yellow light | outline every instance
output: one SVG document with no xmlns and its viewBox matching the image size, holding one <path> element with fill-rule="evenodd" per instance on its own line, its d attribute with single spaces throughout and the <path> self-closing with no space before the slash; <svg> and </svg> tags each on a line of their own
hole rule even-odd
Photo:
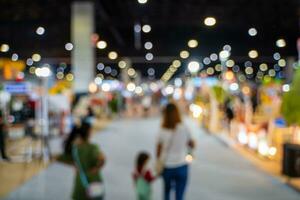
<svg viewBox="0 0 300 200">
<path fill-rule="evenodd" d="M 74 75 L 70 73 L 69 72 L 66 76 L 66 80 L 71 82 L 72 80 L 73 82 L 74 76 Z"/>
<path fill-rule="evenodd" d="M 118 56 L 117 52 L 113 51 L 111 51 L 110 53 L 109 51 L 108 57 L 109 59 L 114 60 L 118 58 Z"/>
<path fill-rule="evenodd" d="M 125 61 L 121 60 L 121 62 L 120 60 L 118 64 L 119 68 L 124 69 L 127 65 Z"/>
<path fill-rule="evenodd" d="M 230 60 L 226 61 L 226 66 L 231 68 L 232 67 L 236 64 L 235 63 L 233 60 Z"/>
<path fill-rule="evenodd" d="M 192 39 L 188 41 L 188 46 L 191 48 L 196 48 L 198 45 L 198 41 L 194 39 Z"/>
<path fill-rule="evenodd" d="M 255 50 L 251 50 L 250 52 L 249 50 L 248 56 L 253 59 L 258 57 L 258 52 Z"/>
<path fill-rule="evenodd" d="M 225 79 L 229 81 L 234 79 L 234 73 L 231 71 L 227 71 L 225 74 Z"/>
<path fill-rule="evenodd" d="M 242 92 L 246 95 L 250 94 L 250 88 L 248 86 L 245 86 L 242 88 Z"/>
<path fill-rule="evenodd" d="M 36 67 L 32 66 L 29 68 L 29 72 L 32 74 L 35 74 Z"/>
<path fill-rule="evenodd" d="M 222 71 L 222 66 L 220 64 L 216 64 L 215 66 L 215 70 L 218 71 Z"/>
<path fill-rule="evenodd" d="M 181 66 L 181 62 L 178 60 L 174 60 L 172 64 L 175 68 L 179 68 Z"/>
<path fill-rule="evenodd" d="M 94 93 L 97 92 L 98 86 L 94 83 L 90 83 L 89 85 L 89 89 L 90 93 Z"/>
<path fill-rule="evenodd" d="M 210 67 L 209 68 L 208 67 L 206 71 L 208 75 L 213 75 L 214 73 L 214 68 Z"/>
<path fill-rule="evenodd" d="M 280 59 L 278 62 L 278 65 L 281 67 L 285 67 L 286 65 L 286 61 L 284 59 Z"/>
<path fill-rule="evenodd" d="M 189 154 L 188 155 L 187 154 L 185 158 L 186 162 L 191 163 L 193 160 L 193 156 Z"/>
<path fill-rule="evenodd" d="M 135 84 L 131 82 L 132 83 L 128 83 L 126 89 L 127 87 L 127 90 L 131 92 L 135 91 L 136 87 L 136 85 Z"/>
<path fill-rule="evenodd" d="M 189 57 L 189 52 L 184 50 L 180 52 L 180 57 L 183 59 L 185 59 Z"/>
<path fill-rule="evenodd" d="M 245 73 L 249 75 L 253 74 L 254 71 L 252 67 L 246 67 L 245 72 Z"/>
<path fill-rule="evenodd" d="M 207 17 L 206 19 L 205 17 L 204 24 L 207 26 L 214 26 L 216 23 L 216 19 L 213 17 Z"/>
<path fill-rule="evenodd" d="M 97 42 L 97 48 L 100 49 L 105 49 L 107 47 L 107 43 L 104 41 L 101 41 Z"/>
<path fill-rule="evenodd" d="M 109 92 L 111 88 L 110 84 L 108 83 L 103 83 L 101 87 L 101 89 L 105 92 Z"/>
<path fill-rule="evenodd" d="M 8 44 L 2 44 L 0 49 L 2 53 L 3 52 L 8 52 L 10 48 Z"/>
<path fill-rule="evenodd" d="M 270 149 L 269 147 L 269 152 L 268 152 L 270 156 L 275 156 L 277 152 L 277 149 L 275 147 L 271 147 Z"/>
<path fill-rule="evenodd" d="M 265 141 L 261 141 L 260 143 L 259 141 L 258 150 L 258 151 L 261 155 L 266 156 L 267 156 L 269 152 L 269 148 L 266 142 Z"/>
<path fill-rule="evenodd" d="M 127 72 L 129 76 L 133 76 L 137 73 L 136 72 L 133 68 L 129 68 Z"/>
<path fill-rule="evenodd" d="M 286 45 L 286 41 L 283 39 L 278 39 L 276 42 L 276 46 L 280 48 L 287 46 Z"/>
<path fill-rule="evenodd" d="M 64 73 L 62 72 L 58 72 L 56 75 L 57 79 L 59 79 L 59 80 L 64 78 Z"/>
<path fill-rule="evenodd" d="M 41 58 L 40 54 L 39 54 L 36 53 L 32 55 L 32 60 L 36 62 L 38 62 L 42 59 Z"/>
<path fill-rule="evenodd" d="M 261 71 L 267 71 L 268 69 L 268 65 L 264 63 L 262 63 L 262 65 L 261 63 L 259 67 Z"/>
</svg>

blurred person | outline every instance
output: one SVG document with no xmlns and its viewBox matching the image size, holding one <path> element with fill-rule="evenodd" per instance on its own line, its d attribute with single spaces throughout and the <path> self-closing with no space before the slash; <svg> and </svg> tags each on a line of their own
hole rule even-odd
<svg viewBox="0 0 300 200">
<path fill-rule="evenodd" d="M 104 166 L 105 160 L 104 154 L 100 151 L 97 145 L 90 143 L 91 129 L 91 124 L 84 120 L 80 126 L 74 126 L 69 136 L 65 142 L 65 154 L 59 157 L 59 161 L 72 165 L 76 167 L 76 177 L 75 177 L 73 190 L 72 199 L 77 200 L 93 199 L 97 199 L 102 200 L 104 195 L 103 182 L 102 177 L 100 173 L 101 168 Z M 97 193 L 97 197 L 92 197 L 92 193 Z"/>
<path fill-rule="evenodd" d="M 7 128 L 1 112 L 0 113 L 0 147 L 1 155 L 3 160 L 9 161 L 9 159 L 6 153 L 5 143 L 6 135 Z"/>
<path fill-rule="evenodd" d="M 149 114 L 152 102 L 151 96 L 145 95 L 143 98 L 141 104 L 142 102 L 143 109 L 143 113 L 144 117 L 147 117 Z"/>
<path fill-rule="evenodd" d="M 178 109 L 176 105 L 172 103 L 168 103 L 164 109 L 163 112 L 162 126 L 158 136 L 158 140 L 156 149 L 157 161 L 157 171 L 162 175 L 164 183 L 164 200 L 170 200 L 170 196 L 171 190 L 175 190 L 176 200 L 184 200 L 184 193 L 187 185 L 188 177 L 188 163 L 186 157 L 190 151 L 194 150 L 195 144 L 189 131 L 186 126 L 184 126 Z"/>
<path fill-rule="evenodd" d="M 152 174 L 150 169 L 149 168 L 148 164 L 150 159 L 150 155 L 146 152 L 140 152 L 137 157 L 136 159 L 136 163 L 135 170 L 133 174 L 133 175 L 135 186 L 137 197 L 138 200 L 150 200 L 152 196 L 151 184 L 155 179 L 155 178 Z"/>
</svg>

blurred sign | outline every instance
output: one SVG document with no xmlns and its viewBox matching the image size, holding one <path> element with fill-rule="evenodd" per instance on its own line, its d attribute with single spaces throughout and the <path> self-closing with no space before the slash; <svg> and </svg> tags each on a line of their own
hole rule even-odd
<svg viewBox="0 0 300 200">
<path fill-rule="evenodd" d="M 30 92 L 30 87 L 28 83 L 6 83 L 4 86 L 4 90 L 9 93 L 14 94 L 26 94 Z"/>
</svg>

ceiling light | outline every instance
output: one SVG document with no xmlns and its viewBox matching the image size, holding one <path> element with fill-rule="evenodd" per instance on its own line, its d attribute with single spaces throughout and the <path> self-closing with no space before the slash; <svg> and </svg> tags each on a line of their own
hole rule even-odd
<svg viewBox="0 0 300 200">
<path fill-rule="evenodd" d="M 145 56 L 146 60 L 151 61 L 149 60 L 153 60 L 153 56 L 154 57 L 152 53 L 147 53 Z"/>
<path fill-rule="evenodd" d="M 113 51 L 111 51 L 110 53 L 109 51 L 108 57 L 109 59 L 114 60 L 118 58 L 118 56 L 117 52 Z"/>
<path fill-rule="evenodd" d="M 67 51 L 71 51 L 73 48 L 73 44 L 71 43 L 67 43 L 65 44 L 65 48 Z"/>
<path fill-rule="evenodd" d="M 138 3 L 143 4 L 147 3 L 148 0 L 138 0 Z"/>
<path fill-rule="evenodd" d="M 256 36 L 257 34 L 257 30 L 255 28 L 251 28 L 248 30 L 248 34 L 251 36 Z"/>
<path fill-rule="evenodd" d="M 148 50 L 152 49 L 153 45 L 152 42 L 147 42 L 144 44 L 144 48 Z"/>
<path fill-rule="evenodd" d="M 283 39 L 278 39 L 276 42 L 276 46 L 280 48 L 287 46 L 286 45 L 286 41 Z"/>
<path fill-rule="evenodd" d="M 32 55 L 32 60 L 36 62 L 38 62 L 42 59 L 41 58 L 40 54 L 36 54 L 38 53 Z"/>
<path fill-rule="evenodd" d="M 11 60 L 13 61 L 17 61 L 18 59 L 18 54 L 14 53 L 15 54 L 12 54 Z"/>
<path fill-rule="evenodd" d="M 188 46 L 191 48 L 196 48 L 198 45 L 198 41 L 194 39 L 192 39 L 188 41 Z"/>
<path fill-rule="evenodd" d="M 255 50 L 251 50 L 250 52 L 249 50 L 248 56 L 253 59 L 258 57 L 258 52 Z"/>
<path fill-rule="evenodd" d="M 185 59 L 189 57 L 189 52 L 184 50 L 180 52 L 180 57 L 183 59 Z"/>
<path fill-rule="evenodd" d="M 219 57 L 221 61 L 224 61 L 228 59 L 230 55 L 229 51 L 225 50 L 223 50 L 219 53 Z"/>
<path fill-rule="evenodd" d="M 40 26 L 40 28 L 39 26 L 36 30 L 36 33 L 39 35 L 43 35 L 45 32 L 45 28 Z"/>
<path fill-rule="evenodd" d="M 97 44 L 97 48 L 100 49 L 105 49 L 107 47 L 107 43 L 104 41 L 98 41 Z"/>
<path fill-rule="evenodd" d="M 207 17 L 206 19 L 205 17 L 204 24 L 207 26 L 214 26 L 216 23 L 216 19 L 213 17 Z"/>
<path fill-rule="evenodd" d="M 0 50 L 1 48 L 1 52 L 8 52 L 10 48 L 8 44 L 2 44 Z"/>
<path fill-rule="evenodd" d="M 151 30 L 151 26 L 149 25 L 143 25 L 142 30 L 144 33 L 149 33 Z"/>
<path fill-rule="evenodd" d="M 125 61 L 121 60 L 121 62 L 120 60 L 118 64 L 119 68 L 124 69 L 127 65 Z"/>
<path fill-rule="evenodd" d="M 199 62 L 195 61 L 190 61 L 192 62 L 189 62 L 188 66 L 188 70 L 192 73 L 197 73 L 199 71 L 200 67 L 200 66 Z"/>
</svg>

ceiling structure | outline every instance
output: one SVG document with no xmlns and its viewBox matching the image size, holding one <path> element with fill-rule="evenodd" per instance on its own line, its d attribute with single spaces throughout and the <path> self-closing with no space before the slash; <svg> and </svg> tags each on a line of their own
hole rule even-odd
<svg viewBox="0 0 300 200">
<path fill-rule="evenodd" d="M 103 50 L 96 49 L 97 62 L 111 62 L 106 59 L 108 52 L 112 50 L 117 51 L 120 57 L 131 57 L 137 62 L 132 64 L 145 75 L 148 67 L 158 67 L 157 77 L 159 78 L 169 65 L 172 59 L 178 57 L 181 50 L 189 50 L 192 57 L 204 58 L 212 53 L 218 53 L 228 43 L 232 48 L 232 57 L 242 63 L 248 60 L 248 51 L 255 48 L 259 53 L 258 63 L 265 59 L 272 59 L 273 53 L 278 52 L 283 56 L 297 56 L 296 41 L 299 36 L 300 0 L 187 0 L 150 0 L 145 4 L 140 4 L 135 0 L 94 0 L 95 12 L 96 33 L 99 34 L 101 40 L 105 40 L 108 44 L 107 48 Z M 71 41 L 70 32 L 71 10 L 72 0 L 29 0 L 25 1 L 11 0 L 1 0 L 0 5 L 3 9 L 0 13 L 0 43 L 10 44 L 10 52 L 0 53 L 0 57 L 9 57 L 15 52 L 19 54 L 20 58 L 25 59 L 37 52 L 44 58 L 51 58 L 58 61 L 69 60 L 71 52 L 65 50 L 65 44 Z M 134 43 L 134 27 L 136 23 L 151 25 L 151 32 L 141 34 L 141 42 L 151 41 L 153 45 L 152 50 L 136 49 Z M 210 15 L 217 19 L 216 25 L 212 27 L 205 26 L 203 20 Z M 189 49 L 186 42 L 192 38 L 198 40 L 199 44 L 197 48 Z M 275 41 L 280 38 L 285 39 L 287 44 L 285 48 L 278 48 Z M 257 37 L 249 37 L 248 29 L 254 26 L 258 32 Z M 150 62 L 143 58 L 148 51 L 154 54 L 154 60 Z M 45 35 L 40 36 L 35 33 L 38 26 L 45 27 Z"/>
</svg>

